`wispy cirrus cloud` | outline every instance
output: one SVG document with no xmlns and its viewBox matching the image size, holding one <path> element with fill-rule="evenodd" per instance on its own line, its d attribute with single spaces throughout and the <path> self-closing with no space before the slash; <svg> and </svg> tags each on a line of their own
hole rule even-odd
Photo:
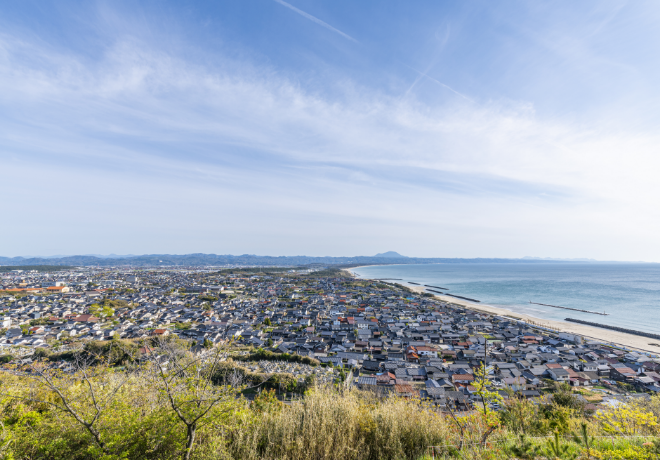
<svg viewBox="0 0 660 460">
<path fill-rule="evenodd" d="M 325 28 L 334 32 L 342 36 L 347 39 L 357 43 L 358 41 L 352 37 L 321 20 L 312 15 L 309 14 L 282 0 L 273 0 L 276 2 L 290 9 L 304 17 L 320 25 Z"/>
<path fill-rule="evenodd" d="M 5 240 L 20 241 L 47 217 L 54 240 L 88 244 L 85 250 L 60 249 L 56 252 L 274 252 L 267 245 L 280 244 L 278 253 L 354 254 L 378 252 L 374 241 L 397 241 L 397 249 L 407 254 L 473 256 L 538 253 L 529 234 L 553 248 L 552 254 L 591 256 L 589 252 L 557 253 L 599 243 L 614 247 L 624 231 L 644 242 L 660 225 L 653 203 L 659 191 L 654 175 L 656 135 L 594 124 L 579 124 L 537 114 L 533 102 L 498 99 L 483 102 L 454 90 L 441 104 L 433 104 L 411 90 L 405 98 L 347 79 L 306 80 L 218 49 L 195 57 L 124 35 L 118 36 L 94 61 L 67 50 L 50 47 L 43 42 L 5 35 L 0 42 L 0 111 L 1 188 L 6 195 L 19 196 L 24 214 L 11 226 L 0 229 Z M 141 247 L 94 248 L 100 239 L 131 238 L 127 221 Z M 72 219 L 51 209 L 51 199 L 90 218 Z M 206 216 L 200 229 L 176 213 Z M 329 244 L 340 234 L 346 246 Z M 161 244 L 178 244 L 177 248 L 165 250 Z M 103 224 L 104 216 L 121 216 Z M 491 237 L 496 244 L 482 244 Z"/>
</svg>

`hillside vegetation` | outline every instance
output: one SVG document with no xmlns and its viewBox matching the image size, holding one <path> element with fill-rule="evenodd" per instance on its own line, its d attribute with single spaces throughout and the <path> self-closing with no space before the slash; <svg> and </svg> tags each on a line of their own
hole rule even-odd
<svg viewBox="0 0 660 460">
<path fill-rule="evenodd" d="M 119 351 L 88 349 L 55 370 L 47 356 L 26 366 L 6 366 L 0 374 L 2 430 L 0 441 L 0 458 L 9 459 L 333 459 L 419 459 L 429 455 L 431 445 L 436 458 L 489 459 L 530 458 L 659 459 L 660 397 L 633 403 L 590 416 L 566 388 L 558 387 L 554 399 L 537 404 L 511 397 L 499 413 L 479 409 L 470 413 L 443 412 L 414 398 L 384 397 L 338 385 L 319 387 L 309 381 L 302 394 L 283 404 L 274 391 L 267 388 L 268 375 L 256 383 L 237 370 L 240 366 L 225 359 L 223 352 L 211 350 L 201 358 L 172 343 L 161 343 L 131 365 Z M 94 351 L 108 353 L 112 359 L 105 360 Z M 248 390 L 255 397 L 252 402 L 242 395 Z"/>
</svg>

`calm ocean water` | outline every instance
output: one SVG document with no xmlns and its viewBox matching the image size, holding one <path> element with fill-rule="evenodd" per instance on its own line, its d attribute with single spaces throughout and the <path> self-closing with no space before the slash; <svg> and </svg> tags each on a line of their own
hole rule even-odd
<svg viewBox="0 0 660 460">
<path fill-rule="evenodd" d="M 445 292 L 478 300 L 482 303 L 545 319 L 562 320 L 568 317 L 660 334 L 660 264 L 555 263 L 465 264 L 452 264 L 371 266 L 352 269 L 358 276 L 368 278 L 397 278 L 422 284 L 427 284 L 448 288 Z M 606 312 L 609 316 L 596 315 L 529 304 L 529 301 L 593 311 Z"/>
</svg>

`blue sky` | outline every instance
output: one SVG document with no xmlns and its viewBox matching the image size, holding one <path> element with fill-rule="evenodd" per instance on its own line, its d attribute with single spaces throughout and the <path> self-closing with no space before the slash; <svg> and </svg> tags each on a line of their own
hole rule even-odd
<svg viewBox="0 0 660 460">
<path fill-rule="evenodd" d="M 660 43 L 660 5 L 656 2 L 513 2 L 488 2 L 293 0 L 106 2 L 57 0 L 0 3 L 0 190 L 5 210 L 0 235 L 1 256 L 103 253 L 247 253 L 277 255 L 368 255 L 389 250 L 420 257 L 587 257 L 599 259 L 660 261 L 658 195 Z"/>
</svg>

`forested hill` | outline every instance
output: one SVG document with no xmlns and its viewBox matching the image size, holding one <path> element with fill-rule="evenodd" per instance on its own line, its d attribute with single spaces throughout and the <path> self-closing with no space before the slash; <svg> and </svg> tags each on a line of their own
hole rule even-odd
<svg viewBox="0 0 660 460">
<path fill-rule="evenodd" d="M 54 258 L 46 258 L 0 257 L 0 265 L 24 266 L 29 265 L 35 265 L 98 266 L 207 266 L 236 265 L 281 266 L 332 265 L 392 264 L 471 263 L 548 263 L 549 261 L 538 260 L 481 258 L 470 259 L 452 258 L 426 258 L 404 257 L 399 258 L 368 256 L 342 257 L 279 256 L 239 255 L 226 255 L 204 254 L 175 255 L 161 254 L 120 257 L 73 256 Z"/>
</svg>

